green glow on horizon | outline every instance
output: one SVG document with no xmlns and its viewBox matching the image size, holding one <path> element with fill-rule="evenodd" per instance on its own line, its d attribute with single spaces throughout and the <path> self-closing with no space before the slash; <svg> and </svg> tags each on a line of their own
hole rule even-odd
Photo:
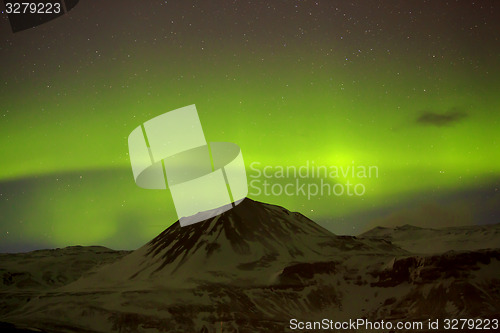
<svg viewBox="0 0 500 333">
<path fill-rule="evenodd" d="M 316 44 L 290 43 L 287 49 L 274 49 L 257 41 L 243 50 L 218 40 L 202 53 L 194 41 L 186 41 L 182 49 L 156 45 L 146 49 L 128 44 L 126 49 L 95 59 L 95 50 L 79 58 L 81 63 L 92 63 L 77 70 L 69 65 L 60 71 L 57 61 L 48 61 L 43 75 L 22 72 L 23 81 L 9 80 L 0 93 L 3 110 L 0 120 L 0 184 L 32 182 L 42 186 L 27 189 L 24 197 L 0 202 L 9 212 L 9 219 L 24 223 L 16 229 L 33 241 L 42 241 L 59 246 L 74 244 L 121 244 L 116 236 L 126 223 L 143 239 L 153 236 L 176 220 L 169 191 L 143 191 L 135 185 L 128 157 L 127 137 L 132 130 L 149 119 L 168 111 L 195 103 L 208 141 L 228 141 L 240 145 L 249 175 L 251 162 L 260 162 L 262 166 L 300 166 L 310 160 L 320 165 L 347 166 L 351 164 L 379 167 L 379 178 L 362 180 L 368 192 L 362 197 L 317 197 L 309 200 L 299 197 L 251 197 L 257 200 L 278 204 L 311 217 L 339 217 L 432 192 L 461 190 L 489 183 L 500 176 L 499 137 L 500 101 L 498 97 L 500 70 L 498 66 L 481 71 L 470 64 L 442 60 L 436 63 L 401 48 L 389 54 L 382 46 L 364 59 L 356 58 L 346 63 L 338 51 L 343 42 L 317 39 Z M 442 114 L 455 109 L 467 114 L 463 119 L 442 127 L 418 124 L 416 119 L 425 111 Z M 56 179 L 64 179 L 63 187 Z M 327 55 L 330 48 L 335 55 Z"/>
</svg>

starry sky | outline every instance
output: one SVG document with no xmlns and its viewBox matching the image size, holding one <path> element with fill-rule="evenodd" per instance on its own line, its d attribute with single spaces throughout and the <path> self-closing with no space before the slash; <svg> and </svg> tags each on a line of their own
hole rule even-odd
<svg viewBox="0 0 500 333">
<path fill-rule="evenodd" d="M 499 124 L 500 112 L 500 3 L 493 1 L 170 1 L 109 0 L 105 1 L 82 1 L 66 15 L 37 27 L 13 34 L 3 7 L 0 22 L 0 234 L 0 251 L 24 251 L 41 248 L 96 244 L 121 249 L 132 249 L 142 245 L 177 220 L 169 191 L 145 190 L 135 186 L 128 156 L 127 137 L 140 124 L 167 111 L 195 103 L 208 141 L 230 141 L 240 145 L 250 181 L 259 173 L 249 165 L 301 167 L 307 163 L 328 166 L 377 166 L 379 177 L 359 178 L 343 175 L 325 180 L 331 184 L 362 183 L 366 192 L 361 196 L 248 194 L 253 199 L 280 205 L 302 213 L 337 234 L 357 234 L 377 225 L 393 226 L 407 223 L 427 227 L 435 227 L 499 222 L 500 186 Z M 284 185 L 296 179 L 275 177 L 268 182 Z M 319 180 L 310 178 L 300 180 L 308 185 Z"/>
</svg>

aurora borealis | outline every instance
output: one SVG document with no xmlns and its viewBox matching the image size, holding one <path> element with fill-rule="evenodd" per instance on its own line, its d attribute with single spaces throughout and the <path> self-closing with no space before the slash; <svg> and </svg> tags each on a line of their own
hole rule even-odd
<svg viewBox="0 0 500 333">
<path fill-rule="evenodd" d="M 13 34 L 3 13 L 0 28 L 0 250 L 24 250 L 45 247 L 98 244 L 115 248 L 134 248 L 144 243 L 177 220 L 168 191 L 142 190 L 135 185 L 127 153 L 127 137 L 134 128 L 155 116 L 186 105 L 196 104 L 207 141 L 235 142 L 241 147 L 249 177 L 253 161 L 263 166 L 300 166 L 312 161 L 319 165 L 335 166 L 364 165 L 378 166 L 379 177 L 362 180 L 367 192 L 362 197 L 334 196 L 249 196 L 257 200 L 277 204 L 302 213 L 336 233 L 355 233 L 378 224 L 403 223 L 410 216 L 409 223 L 433 226 L 498 222 L 500 159 L 499 149 L 500 89 L 500 5 L 494 1 L 348 1 L 215 1 L 211 2 L 112 0 L 104 2 L 81 1 L 69 14 L 35 28 Z M 345 183 L 349 177 L 339 177 L 338 182 Z"/>
</svg>

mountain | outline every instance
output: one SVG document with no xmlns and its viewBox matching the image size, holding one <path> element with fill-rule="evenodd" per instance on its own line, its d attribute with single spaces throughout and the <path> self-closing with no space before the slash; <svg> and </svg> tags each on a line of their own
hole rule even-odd
<svg viewBox="0 0 500 333">
<path fill-rule="evenodd" d="M 390 242 L 379 234 L 372 237 L 336 236 L 299 213 L 293 213 L 281 207 L 246 199 L 232 210 L 202 222 L 181 228 L 177 223 L 137 250 L 86 270 L 78 280 L 69 280 L 64 285 L 32 291 L 22 304 L 2 308 L 0 322 L 12 323 L 19 327 L 35 328 L 50 332 L 275 332 L 290 331 L 290 319 L 317 321 L 326 318 L 338 321 L 360 318 L 376 321 L 425 321 L 436 318 L 497 318 L 500 313 L 500 279 L 500 249 L 487 249 L 430 254 L 414 254 Z M 3 291 L 4 298 L 21 300 L 24 290 L 11 289 Z M 404 227 L 408 234 L 419 231 L 414 228 Z"/>
<path fill-rule="evenodd" d="M 132 252 L 130 251 L 116 251 L 100 246 L 71 246 L 64 248 L 32 251 L 27 253 L 0 253 L 0 315 L 7 313 L 24 306 L 32 299 L 46 291 L 55 289 L 73 282 L 86 274 L 91 274 L 92 270 L 113 262 Z M 0 332 L 18 332 L 11 324 L 0 323 Z M 19 332 L 29 332 L 23 330 Z"/>
<path fill-rule="evenodd" d="M 405 225 L 393 228 L 376 227 L 358 236 L 359 238 L 372 239 L 383 239 L 414 253 L 443 253 L 447 251 L 455 250 L 470 251 L 482 249 L 492 249 L 500 247 L 500 223 L 495 224 L 440 228 L 433 229 L 429 228 L 422 228 L 410 225 Z"/>
<path fill-rule="evenodd" d="M 141 283 L 140 281 L 150 282 L 157 279 L 155 286 L 168 280 L 168 287 L 176 286 L 183 287 L 201 281 L 249 285 L 267 284 L 272 282 L 284 267 L 289 263 L 318 261 L 354 253 L 392 252 L 401 253 L 400 249 L 385 241 L 377 240 L 359 240 L 354 237 L 338 237 L 299 213 L 293 213 L 281 207 L 246 199 L 230 211 L 196 224 L 182 227 L 177 222 L 141 248 L 88 279 L 82 279 L 66 289 L 91 289 L 109 284 L 115 286 Z"/>
<path fill-rule="evenodd" d="M 72 246 L 60 249 L 40 250 L 25 253 L 18 253 L 14 254 L 4 253 L 0 253 L 0 291 L 16 290 L 33 291 L 45 290 L 66 285 L 82 277 L 82 274 L 103 265 L 109 264 L 130 253 L 132 251 L 116 251 L 100 246 Z"/>
</svg>

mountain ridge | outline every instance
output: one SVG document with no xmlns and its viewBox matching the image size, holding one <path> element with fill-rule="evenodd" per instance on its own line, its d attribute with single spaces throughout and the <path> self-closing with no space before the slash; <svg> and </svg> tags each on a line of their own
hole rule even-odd
<svg viewBox="0 0 500 333">
<path fill-rule="evenodd" d="M 426 228 L 409 225 L 398 226 L 394 227 L 375 227 L 357 236 L 359 239 L 384 239 L 412 253 L 425 253 L 429 254 L 438 253 L 442 253 L 452 250 L 475 250 L 500 248 L 500 223 L 471 226 L 463 226 L 436 228 Z"/>
<path fill-rule="evenodd" d="M 497 318 L 500 313 L 500 281 L 497 276 L 500 269 L 500 249 L 466 251 L 470 231 L 485 232 L 475 227 L 453 234 L 456 241 L 446 243 L 455 246 L 454 251 L 428 254 L 411 252 L 391 243 L 388 237 L 336 236 L 301 214 L 290 212 L 284 208 L 246 199 L 233 209 L 209 220 L 185 227 L 174 224 L 139 249 L 130 253 L 114 253 L 95 248 L 46 251 L 48 261 L 61 260 L 59 276 L 69 271 L 72 263 L 82 261 L 87 269 L 77 281 L 73 278 L 57 285 L 44 285 L 35 290 L 21 280 L 14 285 L 0 285 L 0 322 L 12 323 L 21 327 L 41 329 L 53 333 L 76 331 L 107 333 L 114 332 L 214 332 L 224 323 L 224 332 L 283 332 L 290 318 L 305 318 L 309 320 L 366 318 L 372 321 L 416 321 L 437 318 Z M 397 229 L 412 242 L 414 234 L 423 232 L 412 228 Z M 19 275 L 13 266 L 3 273 L 33 279 L 34 272 Z M 449 235 L 435 230 L 425 230 L 427 239 L 432 232 L 445 241 Z M 499 244 L 500 236 L 493 227 L 488 235 Z M 96 260 L 94 251 L 101 251 L 106 260 Z M 88 253 L 96 262 L 95 267 L 88 267 Z M 394 233 L 394 229 L 378 228 L 380 232 Z M 80 254 L 76 257 L 68 252 L 75 251 Z"/>
</svg>

